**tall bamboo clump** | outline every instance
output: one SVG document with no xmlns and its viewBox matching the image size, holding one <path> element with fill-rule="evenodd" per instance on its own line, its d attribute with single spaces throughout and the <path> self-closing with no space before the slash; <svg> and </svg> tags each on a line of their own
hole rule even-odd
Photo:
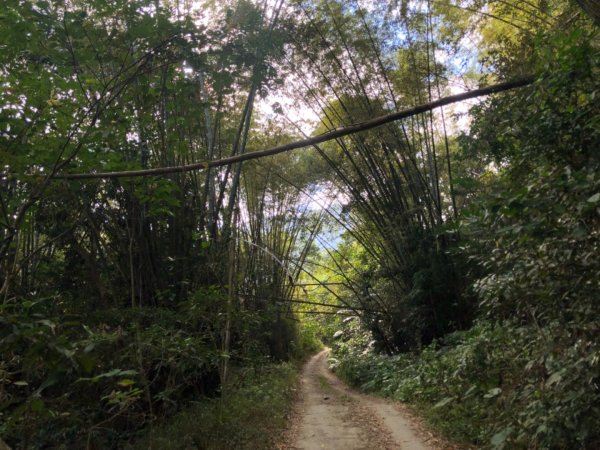
<svg viewBox="0 0 600 450">
<path fill-rule="evenodd" d="M 224 169 L 174 174 L 162 177 L 64 182 L 51 178 L 58 173 L 176 166 L 246 153 L 257 98 L 266 95 L 278 73 L 272 65 L 282 56 L 287 31 L 280 21 L 282 1 L 256 4 L 244 0 L 218 3 L 206 2 L 201 13 L 210 18 L 206 27 L 199 27 L 197 14 L 167 3 L 149 2 L 146 9 L 134 5 L 118 14 L 102 3 L 59 6 L 55 13 L 65 19 L 57 21 L 24 7 L 22 13 L 32 15 L 30 26 L 36 40 L 46 36 L 47 53 L 32 79 L 45 89 L 30 89 L 25 102 L 45 105 L 28 123 L 16 113 L 3 116 L 12 125 L 1 153 L 7 158 L 0 179 L 0 286 L 1 302 L 14 303 L 40 295 L 67 299 L 81 311 L 90 312 L 112 308 L 178 308 L 192 301 L 213 306 L 211 295 L 228 296 L 231 267 L 245 269 L 244 253 L 231 243 L 238 235 L 241 164 Z M 3 80 L 12 83 L 35 62 L 8 53 L 0 59 Z M 224 330 L 214 344 L 226 349 Z"/>
<path fill-rule="evenodd" d="M 286 174 L 302 184 L 310 184 L 313 180 L 306 163 L 307 159 L 289 154 L 246 166 L 243 178 L 239 236 L 238 237 L 244 257 L 243 277 L 238 288 L 240 302 L 247 311 L 259 312 L 263 321 L 267 338 L 264 343 L 275 358 L 281 359 L 290 354 L 297 330 L 293 313 L 292 303 L 300 290 L 297 285 L 300 276 L 305 269 L 305 262 L 320 229 L 320 220 L 309 207 L 309 200 L 298 190 L 284 181 Z"/>
<path fill-rule="evenodd" d="M 332 168 L 339 190 L 352 199 L 348 206 L 353 218 L 352 234 L 375 256 L 377 263 L 373 273 L 364 274 L 356 301 L 364 307 L 385 312 L 363 316 L 389 351 L 405 350 L 431 341 L 456 327 L 465 326 L 469 320 L 469 306 L 461 301 L 459 275 L 448 255 L 449 236 L 440 230 L 457 215 L 452 182 L 450 149 L 444 113 L 440 111 L 418 115 L 373 131 L 355 134 L 315 148 Z M 302 3 L 297 7 L 310 42 L 296 42 L 297 82 L 307 89 L 306 105 L 322 118 L 318 133 L 442 97 L 444 69 L 437 58 L 431 10 L 428 5 L 409 14 L 400 8 L 381 11 L 376 8 L 368 14 L 356 3 L 319 2 L 315 5 Z"/>
</svg>

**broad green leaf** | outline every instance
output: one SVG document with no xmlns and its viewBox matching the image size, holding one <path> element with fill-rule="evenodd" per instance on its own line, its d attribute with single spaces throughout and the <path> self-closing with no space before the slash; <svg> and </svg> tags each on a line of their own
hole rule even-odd
<svg viewBox="0 0 600 450">
<path fill-rule="evenodd" d="M 545 381 L 546 386 L 551 386 L 555 384 L 557 384 L 562 380 L 563 372 L 559 371 L 554 373 Z"/>
<path fill-rule="evenodd" d="M 600 202 L 600 192 L 598 193 L 597 193 L 588 198 L 587 201 L 589 203 L 596 203 Z"/>
</svg>

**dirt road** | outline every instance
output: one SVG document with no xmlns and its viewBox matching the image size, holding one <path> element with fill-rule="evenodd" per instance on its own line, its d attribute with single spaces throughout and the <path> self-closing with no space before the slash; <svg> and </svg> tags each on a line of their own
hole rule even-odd
<svg viewBox="0 0 600 450">
<path fill-rule="evenodd" d="M 378 398 L 360 394 L 352 390 L 328 370 L 327 365 L 328 350 L 325 350 L 311 358 L 305 367 L 302 374 L 300 399 L 294 415 L 293 425 L 289 435 L 289 447 L 300 450 L 323 450 L 393 449 L 412 450 L 431 450 L 443 447 L 417 423 L 401 410 L 400 405 Z"/>
</svg>

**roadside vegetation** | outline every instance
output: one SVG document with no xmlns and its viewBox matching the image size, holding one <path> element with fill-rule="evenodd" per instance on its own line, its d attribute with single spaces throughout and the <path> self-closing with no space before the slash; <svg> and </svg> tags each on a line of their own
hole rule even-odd
<svg viewBox="0 0 600 450">
<path fill-rule="evenodd" d="M 231 384 L 220 397 L 196 402 L 167 420 L 165 424 L 152 429 L 148 436 L 133 445 L 134 449 L 186 449 L 191 448 L 214 449 L 274 449 L 281 441 L 282 435 L 288 424 L 289 412 L 297 393 L 297 385 L 300 362 L 295 363 L 265 364 L 252 369 L 248 367 L 234 375 Z"/>
<path fill-rule="evenodd" d="M 276 4 L 265 7 L 246 1 L 176 5 L 166 2 L 117 0 L 84 2 L 6 1 L 0 13 L 0 144 L 0 440 L 13 448 L 125 448 L 149 435 L 159 443 L 170 439 L 174 448 L 188 439 L 172 434 L 185 428 L 195 445 L 221 448 L 265 446 L 280 430 L 293 386 L 295 363 L 313 350 L 311 338 L 303 338 L 290 301 L 303 256 L 312 243 L 311 232 L 302 228 L 311 218 L 295 213 L 305 208 L 299 193 L 271 174 L 277 166 L 292 171 L 298 184 L 311 183 L 310 158 L 297 159 L 284 154 L 258 167 L 248 165 L 242 175 L 240 164 L 220 171 L 182 173 L 159 177 L 70 181 L 57 179 L 59 172 L 141 169 L 214 159 L 294 139 L 279 126 L 258 123 L 253 115 L 255 99 L 264 97 L 281 82 L 275 66 L 281 59 L 291 26 Z M 279 418 L 267 421 L 261 408 L 271 408 Z M 242 419 L 255 414 L 256 424 Z"/>
<path fill-rule="evenodd" d="M 480 166 L 463 166 L 459 188 L 468 194 L 459 216 L 437 232 L 453 240 L 444 253 L 460 264 L 461 298 L 472 302 L 469 322 L 453 325 L 454 331 L 423 340 L 429 333 L 427 321 L 413 321 L 418 338 L 403 353 L 391 355 L 381 338 L 350 321 L 335 340 L 333 366 L 350 383 L 364 390 L 411 403 L 435 425 L 453 439 L 481 448 L 598 448 L 600 439 L 597 424 L 600 420 L 600 363 L 598 294 L 600 289 L 600 192 L 600 129 L 598 99 L 600 94 L 597 35 L 582 28 L 552 30 L 545 34 L 534 61 L 541 74 L 534 88 L 475 106 L 470 131 L 458 137 L 456 157 L 463 164 L 475 157 Z M 447 289 L 446 284 L 437 285 L 440 275 L 434 272 L 413 272 L 413 288 L 404 298 L 405 312 L 414 312 L 420 298 L 438 302 L 431 289 Z M 445 310 L 434 310 L 438 319 Z"/>
</svg>

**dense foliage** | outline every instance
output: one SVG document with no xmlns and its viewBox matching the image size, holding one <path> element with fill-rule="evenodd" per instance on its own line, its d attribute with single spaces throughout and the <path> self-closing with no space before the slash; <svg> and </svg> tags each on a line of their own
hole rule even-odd
<svg viewBox="0 0 600 450">
<path fill-rule="evenodd" d="M 470 289 L 477 299 L 476 324 L 469 331 L 451 333 L 417 353 L 386 357 L 364 350 L 369 339 L 356 330 L 347 329 L 337 347 L 335 364 L 346 378 L 364 388 L 423 406 L 431 420 L 452 436 L 483 447 L 506 448 L 596 448 L 600 443 L 596 424 L 600 419 L 598 320 L 600 208 L 599 182 L 600 164 L 600 128 L 598 103 L 599 55 L 595 33 L 580 27 L 547 31 L 537 37 L 537 54 L 529 55 L 538 68 L 538 79 L 533 88 L 489 100 L 475 107 L 470 132 L 459 139 L 458 162 L 478 157 L 480 163 L 469 168 L 469 183 L 461 183 L 472 190 L 455 232 L 459 237 L 450 254 L 468 259 Z"/>
<path fill-rule="evenodd" d="M 114 171 L 168 166 L 238 154 L 294 137 L 253 119 L 254 103 L 280 83 L 275 65 L 281 58 L 289 26 L 279 4 L 261 7 L 246 1 L 183 5 L 141 0 L 108 2 L 5 2 L 0 15 L 0 83 L 2 87 L 0 110 L 0 240 L 0 436 L 16 448 L 119 448 L 197 400 L 223 395 L 232 366 L 249 366 L 300 357 L 313 342 L 298 340 L 298 326 L 291 316 L 290 299 L 299 267 L 290 265 L 289 255 L 311 245 L 310 234 L 288 222 L 299 202 L 297 193 L 270 176 L 251 169 L 242 175 L 240 165 L 222 170 L 135 179 L 108 179 L 73 182 L 56 179 L 61 172 Z M 307 162 L 289 155 L 272 161 L 296 173 L 299 184 L 311 181 Z M 248 143 L 250 133 L 261 137 Z"/>
<path fill-rule="evenodd" d="M 296 367 L 288 362 L 277 364 L 266 364 L 261 367 L 247 368 L 234 375 L 232 387 L 219 398 L 196 403 L 189 408 L 177 414 L 165 425 L 153 430 L 150 434 L 132 445 L 136 449 L 158 448 L 163 449 L 186 449 L 190 448 L 264 450 L 276 448 L 280 443 L 278 433 L 286 428 L 290 404 L 296 397 Z"/>
<path fill-rule="evenodd" d="M 433 1 L 240 0 L 184 2 L 149 0 L 34 1 L 6 0 L 0 15 L 0 437 L 16 448 L 80 448 L 169 447 L 177 435 L 187 434 L 181 445 L 202 448 L 255 448 L 272 446 L 267 414 L 277 410 L 276 428 L 281 430 L 291 398 L 295 366 L 286 363 L 318 348 L 320 339 L 333 342 L 337 369 L 361 387 L 424 406 L 432 420 L 453 436 L 484 448 L 594 448 L 600 446 L 599 336 L 600 246 L 600 61 L 597 28 L 592 7 L 585 0 Z M 461 109 L 451 105 L 290 153 L 219 167 L 172 171 L 160 176 L 123 176 L 123 172 L 209 162 L 283 144 L 451 95 L 457 91 L 523 76 L 533 75 L 534 84 L 476 101 L 462 125 L 453 118 Z M 69 179 L 67 174 L 117 172 L 96 178 Z M 253 433 L 246 414 L 263 419 Z"/>
</svg>

